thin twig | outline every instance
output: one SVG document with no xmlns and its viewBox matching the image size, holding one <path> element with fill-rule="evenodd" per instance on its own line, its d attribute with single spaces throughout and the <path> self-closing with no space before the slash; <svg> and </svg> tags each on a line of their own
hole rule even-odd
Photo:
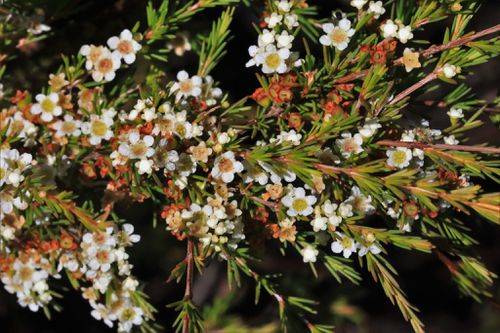
<svg viewBox="0 0 500 333">
<path fill-rule="evenodd" d="M 193 254 L 194 244 L 192 240 L 188 238 L 187 243 L 187 248 L 185 262 L 186 260 L 186 283 L 184 297 L 184 301 L 191 301 L 192 297 L 192 293 L 193 271 Z M 189 333 L 190 329 L 190 318 L 188 314 L 186 314 L 183 319 L 183 324 L 182 333 Z"/>
<path fill-rule="evenodd" d="M 431 72 L 433 73 L 430 73 L 425 77 L 424 78 L 413 85 L 409 87 L 400 93 L 393 99 L 388 103 L 389 106 L 397 103 L 425 85 L 437 79 L 438 75 L 436 72 Z"/>
<path fill-rule="evenodd" d="M 378 145 L 387 146 L 403 147 L 410 148 L 415 148 L 423 150 L 430 149 L 439 149 L 461 151 L 468 151 L 475 152 L 496 154 L 500 154 L 500 148 L 492 147 L 475 146 L 459 145 L 437 144 L 427 144 L 419 142 L 410 142 L 398 141 L 386 140 L 382 140 L 375 143 Z"/>
</svg>

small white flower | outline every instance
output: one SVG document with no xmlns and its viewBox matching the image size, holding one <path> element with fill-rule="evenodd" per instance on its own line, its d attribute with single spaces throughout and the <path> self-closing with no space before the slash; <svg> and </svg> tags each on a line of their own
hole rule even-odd
<svg viewBox="0 0 500 333">
<path fill-rule="evenodd" d="M 310 215 L 314 211 L 312 207 L 316 202 L 317 198 L 311 195 L 307 196 L 305 191 L 303 187 L 292 188 L 292 189 L 286 196 L 282 198 L 281 202 L 287 207 L 288 207 L 287 214 L 292 217 L 299 215 L 306 216 Z"/>
<path fill-rule="evenodd" d="M 231 139 L 227 132 L 217 133 L 217 142 L 223 145 L 230 142 Z"/>
<path fill-rule="evenodd" d="M 186 71 L 182 70 L 182 71 L 178 72 L 177 77 L 178 82 L 175 82 L 171 88 L 172 93 L 176 92 L 176 100 L 178 101 L 183 98 L 186 98 L 190 96 L 197 97 L 201 94 L 201 90 L 202 80 L 199 76 L 195 75 L 190 78 Z"/>
<path fill-rule="evenodd" d="M 274 43 L 275 39 L 275 31 L 273 30 L 264 29 L 260 35 L 258 37 L 258 46 L 260 47 L 264 47 L 273 43 Z"/>
<path fill-rule="evenodd" d="M 375 255 L 381 253 L 381 249 L 376 244 L 372 243 L 369 243 L 365 244 L 358 244 L 358 255 L 361 257 L 365 255 L 369 252 L 370 252 Z"/>
<path fill-rule="evenodd" d="M 92 73 L 92 77 L 94 81 L 99 82 L 103 80 L 108 81 L 112 81 L 116 75 L 115 71 L 120 67 L 120 57 L 118 54 L 110 52 L 108 48 L 104 48 L 101 55 L 97 61 L 93 65 Z"/>
<path fill-rule="evenodd" d="M 242 172 L 244 168 L 242 163 L 236 160 L 233 152 L 229 151 L 216 158 L 215 163 L 214 161 L 214 166 L 211 172 L 212 177 L 219 179 L 226 183 L 231 183 L 234 179 L 234 174 Z"/>
<path fill-rule="evenodd" d="M 457 75 L 459 72 L 460 74 L 460 68 L 454 65 L 449 64 L 445 64 L 442 69 L 442 71 L 445 77 L 450 79 Z"/>
<path fill-rule="evenodd" d="M 351 0 L 350 5 L 358 9 L 359 10 L 361 10 L 363 7 L 368 1 L 369 0 Z"/>
<path fill-rule="evenodd" d="M 102 140 L 110 140 L 113 136 L 113 132 L 110 127 L 113 125 L 113 118 L 105 115 L 99 116 L 94 114 L 90 116 L 90 121 L 82 124 L 81 129 L 84 134 L 90 135 L 89 141 L 92 145 L 96 145 L 100 144 Z"/>
<path fill-rule="evenodd" d="M 298 15 L 296 14 L 289 14 L 284 16 L 284 22 L 287 28 L 290 30 L 299 25 L 298 19 Z"/>
<path fill-rule="evenodd" d="M 458 118 L 456 119 L 462 118 L 464 117 L 463 110 L 459 108 L 452 107 L 447 113 L 450 118 Z"/>
<path fill-rule="evenodd" d="M 286 48 L 282 48 L 278 49 L 273 45 L 268 45 L 263 53 L 258 53 L 255 58 L 256 64 L 258 65 L 262 65 L 262 71 L 267 74 L 277 73 L 281 74 L 286 72 L 288 68 L 285 61 L 290 57 L 290 50 Z"/>
<path fill-rule="evenodd" d="M 312 262 L 312 263 L 316 262 L 319 251 L 312 246 L 310 245 L 306 245 L 300 252 L 303 258 L 303 262 L 305 263 Z"/>
<path fill-rule="evenodd" d="M 382 1 L 378 1 L 374 2 L 375 1 L 370 1 L 368 11 L 366 12 L 371 13 L 372 13 L 375 19 L 377 19 L 386 12 L 385 7 L 384 9 Z"/>
<path fill-rule="evenodd" d="M 64 120 L 60 120 L 55 123 L 53 127 L 56 131 L 55 135 L 60 137 L 65 136 L 73 136 L 77 137 L 80 136 L 81 132 L 80 128 L 81 126 L 81 121 L 77 120 L 74 119 L 72 115 L 70 115 L 66 114 L 65 116 L 64 114 Z"/>
<path fill-rule="evenodd" d="M 131 131 L 128 136 L 128 143 L 122 143 L 118 149 L 119 153 L 131 159 L 146 159 L 152 156 L 155 151 L 152 147 L 154 140 L 152 136 L 146 134 L 142 139 L 138 131 Z"/>
<path fill-rule="evenodd" d="M 346 18 L 344 18 L 339 21 L 338 26 L 336 26 L 332 23 L 327 23 L 322 25 L 323 30 L 326 34 L 321 36 L 319 40 L 322 45 L 335 47 L 337 50 L 341 51 L 347 48 L 350 38 L 355 34 L 355 30 L 351 28 L 351 22 Z"/>
<path fill-rule="evenodd" d="M 338 211 L 341 217 L 345 218 L 353 216 L 353 209 L 352 205 L 346 202 L 340 203 Z"/>
<path fill-rule="evenodd" d="M 119 37 L 115 36 L 108 39 L 107 43 L 108 45 L 118 57 L 124 60 L 124 62 L 128 64 L 132 64 L 136 58 L 136 52 L 141 49 L 141 45 L 133 39 L 132 33 L 127 28 L 121 32 Z"/>
<path fill-rule="evenodd" d="M 37 24 L 34 27 L 27 29 L 28 32 L 34 35 L 38 35 L 44 33 L 42 32 L 46 32 L 51 31 L 51 27 L 45 24 L 41 23 Z"/>
<path fill-rule="evenodd" d="M 348 158 L 352 156 L 350 155 L 362 153 L 363 151 L 362 145 L 363 141 L 363 137 L 359 133 L 352 136 L 352 133 L 345 132 L 341 135 L 343 139 L 337 139 L 336 144 L 339 148 L 341 152 L 343 157 Z"/>
<path fill-rule="evenodd" d="M 378 129 L 382 127 L 381 124 L 378 123 L 376 119 L 366 119 L 364 124 L 363 127 L 359 129 L 359 135 L 360 133 L 363 138 L 369 138 L 375 134 Z"/>
<path fill-rule="evenodd" d="M 393 38 L 397 36 L 398 34 L 398 25 L 395 24 L 394 21 L 390 20 L 386 20 L 380 27 L 382 32 L 382 36 L 385 38 Z"/>
<path fill-rule="evenodd" d="M 335 232 L 339 239 L 331 243 L 331 248 L 332 252 L 337 253 L 343 253 L 344 258 L 348 258 L 352 255 L 351 254 L 356 252 L 357 248 L 357 244 L 354 240 L 347 236 L 339 232 Z"/>
<path fill-rule="evenodd" d="M 292 47 L 292 43 L 294 39 L 294 36 L 289 34 L 285 29 L 281 34 L 276 36 L 277 46 L 279 48 L 286 48 L 290 49 Z"/>
<path fill-rule="evenodd" d="M 138 161 L 134 164 L 137 169 L 139 174 L 150 174 L 152 173 L 153 161 L 151 160 L 143 159 Z"/>
<path fill-rule="evenodd" d="M 371 195 L 365 196 L 357 186 L 353 186 L 351 190 L 351 194 L 349 198 L 345 202 L 352 206 L 353 209 L 359 212 L 366 214 L 371 214 L 375 211 L 375 207 L 372 204 L 372 199 Z"/>
<path fill-rule="evenodd" d="M 283 15 L 281 15 L 277 13 L 271 13 L 271 15 L 265 18 L 265 22 L 266 22 L 269 28 L 273 28 L 280 23 L 283 19 Z"/>
<path fill-rule="evenodd" d="M 327 229 L 328 221 L 327 217 L 317 216 L 313 219 L 312 219 L 310 223 L 313 228 L 314 231 L 316 232 L 323 231 Z"/>
<path fill-rule="evenodd" d="M 413 34 L 412 31 L 411 26 L 407 25 L 409 26 L 401 26 L 397 34 L 398 39 L 402 42 L 400 43 L 406 44 L 408 41 L 409 40 L 413 38 Z"/>
<path fill-rule="evenodd" d="M 412 158 L 412 151 L 409 149 L 405 147 L 397 147 L 396 149 L 388 150 L 386 153 L 388 158 L 387 163 L 388 165 L 392 167 L 396 167 L 402 169 L 409 166 L 410 162 Z"/>
<path fill-rule="evenodd" d="M 279 11 L 287 13 L 291 10 L 292 4 L 291 2 L 284 0 L 280 0 L 282 1 L 276 1 L 275 3 Z"/>
<path fill-rule="evenodd" d="M 38 103 L 33 104 L 31 108 L 31 113 L 35 115 L 41 114 L 40 118 L 45 122 L 49 122 L 53 120 L 53 118 L 62 114 L 62 108 L 58 105 L 59 97 L 57 93 L 51 93 L 48 95 L 38 94 L 35 98 Z"/>
<path fill-rule="evenodd" d="M 459 142 L 455 137 L 454 135 L 449 135 L 451 136 L 447 136 L 443 137 L 445 144 L 452 145 L 458 145 L 459 143 Z"/>
</svg>

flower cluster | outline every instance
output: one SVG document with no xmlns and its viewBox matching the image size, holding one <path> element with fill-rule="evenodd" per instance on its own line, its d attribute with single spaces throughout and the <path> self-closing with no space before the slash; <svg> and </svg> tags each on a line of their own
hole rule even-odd
<svg viewBox="0 0 500 333">
<path fill-rule="evenodd" d="M 265 19 L 265 27 L 258 38 L 258 44 L 250 46 L 248 50 L 249 54 L 252 59 L 247 62 L 246 67 L 257 66 L 261 66 L 262 72 L 267 74 L 274 73 L 286 73 L 290 68 L 290 66 L 298 61 L 291 50 L 294 37 L 292 33 L 293 29 L 299 25 L 297 15 L 293 13 L 294 9 L 293 1 L 282 0 L 274 2 L 276 10 L 269 14 Z"/>
<path fill-rule="evenodd" d="M 326 19 L 316 17 L 317 11 L 305 1 L 266 1 L 256 45 L 250 46 L 247 67 L 258 66 L 258 88 L 233 102 L 210 73 L 225 53 L 234 8 L 226 9 L 207 36 L 198 35 L 192 49 L 200 54 L 199 68 L 174 71 L 157 63 L 168 59 L 168 51 L 180 56 L 192 46 L 179 25 L 206 7 L 235 3 L 223 0 L 178 7 L 148 5 L 146 30 L 139 32 L 139 25 L 108 39 L 107 45 L 82 45 L 79 56 L 64 58 L 64 66 L 48 76 L 48 86 L 35 93 L 7 89 L 0 101 L 0 279 L 8 292 L 16 295 L 20 305 L 34 310 L 55 308 L 56 288 L 66 280 L 88 300 L 92 317 L 125 332 L 135 329 L 152 332 L 153 309 L 132 273 L 133 265 L 126 248 L 141 241 L 132 224 L 124 222 L 117 204 L 133 208 L 147 202 L 162 231 L 187 244 L 186 257 L 173 268 L 170 280 L 186 281 L 186 295 L 173 306 L 180 312 L 177 331 L 202 331 L 199 316 L 191 299 L 194 270 L 216 259 L 228 265 L 228 280 L 237 280 L 244 273 L 279 302 L 282 313 L 290 304 L 307 309 L 312 302 L 295 297 L 283 297 L 267 275 L 255 272 L 250 259 L 278 247 L 285 256 L 294 251 L 315 271 L 324 266 L 337 279 L 361 280 L 359 270 L 367 269 L 410 320 L 416 331 L 422 331 L 419 319 L 394 278 L 395 269 L 387 258 L 393 246 L 430 253 L 438 247 L 442 258 L 457 257 L 456 279 L 462 291 L 475 298 L 486 293 L 494 275 L 478 262 L 465 270 L 459 262 L 472 259 L 467 247 L 474 243 L 459 218 L 463 213 L 479 215 L 498 223 L 498 195 L 485 192 L 475 181 L 476 177 L 498 181 L 498 162 L 490 159 L 488 153 L 499 154 L 497 147 L 467 146 L 467 132 L 484 124 L 478 117 L 490 105 L 472 97 L 464 83 L 443 96 L 441 89 L 423 89 L 427 84 L 454 84 L 463 79 L 462 69 L 484 62 L 498 53 L 497 40 L 473 42 L 493 31 L 463 36 L 468 19 L 457 19 L 444 44 L 425 48 L 412 37 L 428 23 L 443 19 L 449 11 L 440 1 L 411 2 L 407 12 L 385 10 L 382 1 L 352 0 L 356 15 L 338 12 Z M 421 108 L 443 114 L 430 122 L 422 118 Z M 131 71 L 140 49 L 145 60 L 133 76 Z M 291 49 L 302 40 L 302 48 Z M 276 242 L 267 249 L 267 240 Z"/>
</svg>

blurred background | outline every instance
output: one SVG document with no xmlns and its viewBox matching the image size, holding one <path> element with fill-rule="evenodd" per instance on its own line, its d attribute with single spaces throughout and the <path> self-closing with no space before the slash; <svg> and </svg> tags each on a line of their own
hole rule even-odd
<svg viewBox="0 0 500 333">
<path fill-rule="evenodd" d="M 32 15 L 39 17 L 40 21 L 51 26 L 52 30 L 48 38 L 20 50 L 15 60 L 9 63 L 8 71 L 14 80 L 8 85 L 35 93 L 47 84 L 49 73 L 55 72 L 60 64 L 60 54 L 76 54 L 82 44 L 104 44 L 107 39 L 125 28 L 131 28 L 137 20 L 144 22 L 146 0 L 41 0 L 25 2 L 32 4 Z M 266 261 L 257 265 L 260 272 L 283 273 L 279 279 L 286 290 L 321 301 L 317 321 L 334 324 L 337 332 L 410 332 L 410 327 L 386 298 L 381 288 L 366 274 L 362 285 L 356 286 L 348 283 L 338 284 L 330 275 L 320 270 L 318 279 L 314 280 L 311 273 L 301 262 L 300 258 L 283 258 L 275 247 L 264 247 Z M 500 332 L 500 283 L 495 285 L 492 298 L 479 303 L 461 297 L 450 279 L 448 270 L 433 256 L 410 253 L 391 248 L 391 261 L 400 273 L 400 281 L 409 298 L 420 310 L 428 332 L 493 332 Z M 165 284 L 170 270 L 184 255 L 184 246 L 170 236 L 161 224 L 153 229 L 151 207 L 145 202 L 138 210 L 124 204 L 118 207 L 119 215 L 134 224 L 143 239 L 131 252 L 135 275 L 147 285 L 145 290 L 158 310 L 158 320 L 169 333 L 176 313 L 164 306 L 182 297 L 182 288 L 174 283 Z M 276 332 L 277 310 L 274 301 L 265 297 L 259 306 L 254 305 L 254 285 L 248 280 L 240 290 L 227 290 L 225 264 L 215 262 L 209 265 L 203 275 L 196 278 L 194 287 L 195 301 L 205 312 L 208 332 Z M 64 310 L 48 321 L 42 313 L 33 313 L 17 306 L 15 297 L 0 289 L 0 332 L 14 333 L 85 332 L 114 332 L 90 317 L 90 305 L 76 292 L 68 288 L 60 302 Z M 234 37 L 229 44 L 227 56 L 212 74 L 234 100 L 252 93 L 257 86 L 255 70 L 244 66 L 248 59 L 247 48 L 257 38 L 251 24 L 258 20 L 257 14 L 246 8 L 238 8 L 232 27 Z M 472 219 L 468 221 L 481 245 L 476 249 L 493 272 L 500 273 L 500 228 Z M 491 101 L 498 95 L 500 63 L 498 59 L 475 69 L 475 74 L 467 78 L 478 97 Z M 500 2 L 496 0 L 486 1 L 468 29 L 477 31 L 499 23 Z M 172 54 L 164 69 L 173 75 L 181 68 L 193 73 L 197 64 L 197 58 L 193 52 L 186 52 L 182 58 Z M 189 39 L 190 31 L 206 30 L 221 11 L 214 9 L 197 16 L 187 27 L 186 35 Z M 475 132 L 471 143 L 487 142 L 500 146 L 499 130 L 490 124 Z M 322 17 L 328 17 L 333 9 L 347 9 L 348 1 L 323 0 L 308 2 L 320 6 Z M 444 22 L 427 26 L 425 37 L 435 43 L 442 41 Z M 422 113 L 436 128 L 443 121 L 442 116 L 433 109 L 423 109 Z M 298 325 L 291 331 L 304 332 L 304 328 Z"/>
</svg>

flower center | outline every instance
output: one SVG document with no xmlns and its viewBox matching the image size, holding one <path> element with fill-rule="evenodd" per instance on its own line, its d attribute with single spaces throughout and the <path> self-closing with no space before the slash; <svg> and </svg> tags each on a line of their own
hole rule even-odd
<svg viewBox="0 0 500 333">
<path fill-rule="evenodd" d="M 47 113 L 52 113 L 56 106 L 54 102 L 48 98 L 46 98 L 42 101 L 41 105 L 42 109 Z"/>
<path fill-rule="evenodd" d="M 356 146 L 357 146 L 356 142 L 352 139 L 347 139 L 344 141 L 343 150 L 346 152 L 352 152 L 356 150 Z"/>
<path fill-rule="evenodd" d="M 132 53 L 133 49 L 131 43 L 128 41 L 122 41 L 118 44 L 117 48 L 121 54 L 127 54 Z"/>
<path fill-rule="evenodd" d="M 219 162 L 219 169 L 224 173 L 228 173 L 233 172 L 234 168 L 233 166 L 233 162 L 229 159 L 225 158 L 222 158 Z"/>
<path fill-rule="evenodd" d="M 339 44 L 345 42 L 347 39 L 348 38 L 347 33 L 345 30 L 339 28 L 335 28 L 331 33 L 330 35 L 330 39 L 335 43 Z"/>
<path fill-rule="evenodd" d="M 4 179 L 6 177 L 7 173 L 7 169 L 5 168 L 0 168 L 0 179 Z"/>
<path fill-rule="evenodd" d="M 346 237 L 344 237 L 341 242 L 341 243 L 343 247 L 344 248 L 348 248 L 352 247 L 352 240 L 350 238 Z"/>
<path fill-rule="evenodd" d="M 20 279 L 23 281 L 27 281 L 31 280 L 32 277 L 34 272 L 32 268 L 28 267 L 25 266 L 20 269 L 19 272 Z"/>
<path fill-rule="evenodd" d="M 305 211 L 303 210 L 307 209 L 308 205 L 306 200 L 302 198 L 298 198 L 293 201 L 292 206 L 293 209 L 298 212 Z"/>
<path fill-rule="evenodd" d="M 138 143 L 131 145 L 131 151 L 134 156 L 139 157 L 140 157 L 146 154 L 147 148 L 144 144 L 145 143 L 139 142 L 141 143 Z"/>
<path fill-rule="evenodd" d="M 102 52 L 100 48 L 98 47 L 92 47 L 90 51 L 89 56 L 90 60 L 95 63 L 101 56 Z"/>
<path fill-rule="evenodd" d="M 96 120 L 92 122 L 91 129 L 92 134 L 96 135 L 101 137 L 105 135 L 108 129 L 106 124 L 102 121 L 100 120 Z"/>
<path fill-rule="evenodd" d="M 101 263 L 107 263 L 109 260 L 109 255 L 108 251 L 99 251 L 96 255 L 97 260 Z"/>
<path fill-rule="evenodd" d="M 76 126 L 74 122 L 68 121 L 65 122 L 64 121 L 61 127 L 62 131 L 66 133 L 72 133 L 76 130 Z"/>
<path fill-rule="evenodd" d="M 100 72 L 105 73 L 112 71 L 113 65 L 113 63 L 111 59 L 109 58 L 104 58 L 100 60 L 99 59 L 98 65 L 97 67 Z"/>
<path fill-rule="evenodd" d="M 189 93 L 193 88 L 193 84 L 191 80 L 192 79 L 187 79 L 180 82 L 179 87 L 180 91 L 184 93 Z"/>
<path fill-rule="evenodd" d="M 268 67 L 272 69 L 274 69 L 278 68 L 281 62 L 281 59 L 278 53 L 271 53 L 266 57 L 265 62 Z"/>
<path fill-rule="evenodd" d="M 396 164 L 404 164 L 406 161 L 406 153 L 403 151 L 401 151 L 397 150 L 399 151 L 395 151 L 392 156 L 393 160 Z"/>
</svg>

